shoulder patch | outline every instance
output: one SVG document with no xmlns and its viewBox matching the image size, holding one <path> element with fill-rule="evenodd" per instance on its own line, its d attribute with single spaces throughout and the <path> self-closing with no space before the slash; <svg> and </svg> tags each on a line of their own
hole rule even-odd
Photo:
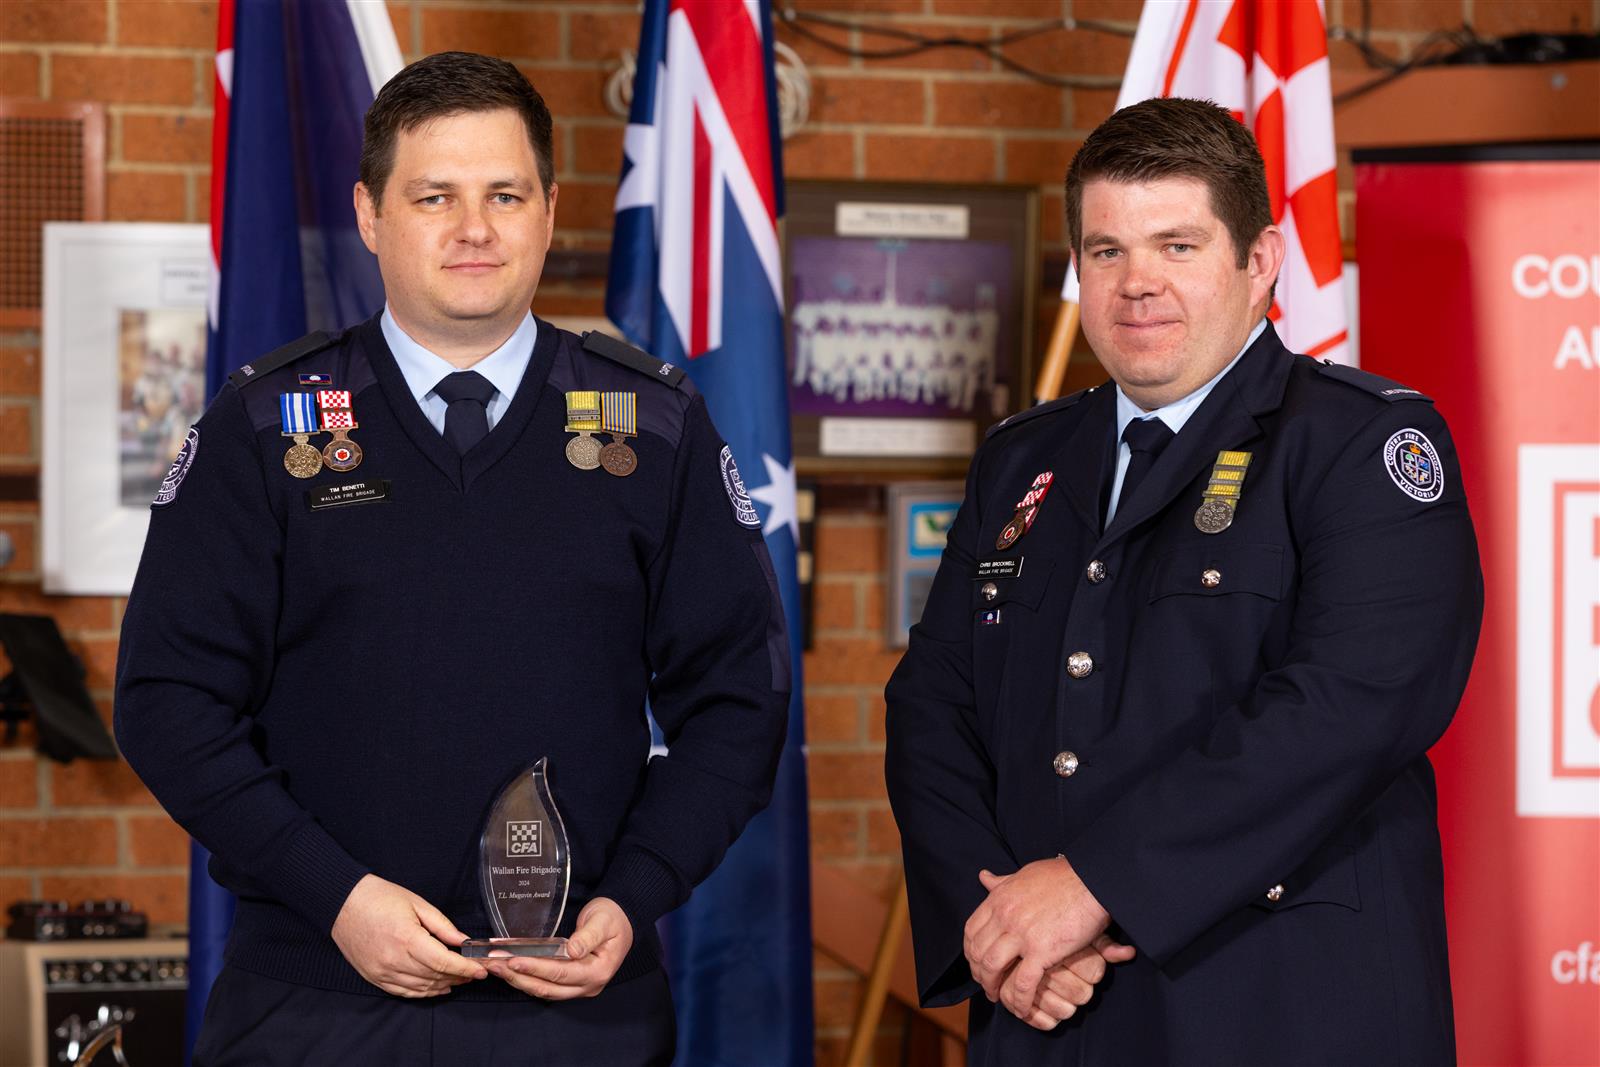
<svg viewBox="0 0 1600 1067">
<path fill-rule="evenodd" d="M 253 361 L 242 366 L 230 375 L 228 380 L 238 389 L 251 382 L 298 359 L 329 347 L 336 343 L 343 337 L 343 333 L 332 333 L 325 331 L 315 331 L 276 349 Z"/>
<path fill-rule="evenodd" d="M 582 347 L 587 351 L 632 369 L 677 389 L 686 375 L 682 368 L 656 359 L 644 351 L 610 336 L 596 331 L 587 331 L 582 336 Z"/>
<path fill-rule="evenodd" d="M 197 427 L 191 426 L 179 451 L 152 502 L 152 507 L 158 507 L 170 504 L 175 500 L 180 486 L 193 463 L 198 451 L 199 435 Z"/>
<path fill-rule="evenodd" d="M 1406 495 L 1422 503 L 1431 503 L 1439 499 L 1444 490 L 1444 471 L 1438 452 L 1426 435 L 1414 428 L 1405 428 L 1394 433 L 1386 442 L 1383 453 L 1385 467 L 1392 481 Z"/>
<path fill-rule="evenodd" d="M 1386 378 L 1355 368 L 1328 362 L 1318 362 L 1316 369 L 1320 375 L 1355 387 L 1387 401 L 1419 400 L 1431 403 L 1433 399 L 1421 392 Z"/>
<path fill-rule="evenodd" d="M 1040 404 L 1008 416 L 989 427 L 985 434 L 985 440 L 1004 430 L 1009 429 L 1034 418 L 1051 412 L 1063 410 L 1075 404 L 1097 387 L 1091 387 L 1061 398 Z"/>
</svg>

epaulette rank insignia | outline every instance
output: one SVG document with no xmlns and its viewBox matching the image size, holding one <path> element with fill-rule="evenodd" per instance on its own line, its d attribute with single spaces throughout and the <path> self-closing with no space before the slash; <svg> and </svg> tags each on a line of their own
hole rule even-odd
<svg viewBox="0 0 1600 1067">
<path fill-rule="evenodd" d="M 605 358 L 656 379 L 673 388 L 677 388 L 686 376 L 683 368 L 656 359 L 638 348 L 597 331 L 589 331 L 582 335 L 582 347 L 590 353 Z"/>
<path fill-rule="evenodd" d="M 1417 390 L 1364 370 L 1322 360 L 1316 368 L 1321 375 L 1352 386 L 1391 402 L 1413 400 L 1432 402 L 1432 398 Z"/>
<path fill-rule="evenodd" d="M 229 381 L 238 389 L 249 383 L 298 359 L 329 347 L 338 342 L 344 334 L 316 331 L 278 348 L 251 362 L 243 365 L 229 376 Z"/>
<path fill-rule="evenodd" d="M 985 440 L 1004 430 L 1009 429 L 1041 415 L 1067 408 L 1075 404 L 1086 395 L 1093 391 L 1092 387 L 1052 401 L 1044 402 L 1006 417 L 988 428 L 985 434 Z"/>
</svg>

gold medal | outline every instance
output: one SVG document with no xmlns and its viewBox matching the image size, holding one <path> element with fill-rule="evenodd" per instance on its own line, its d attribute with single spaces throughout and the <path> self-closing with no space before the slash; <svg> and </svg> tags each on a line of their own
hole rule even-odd
<svg viewBox="0 0 1600 1067">
<path fill-rule="evenodd" d="M 1195 513 L 1194 524 L 1201 533 L 1218 534 L 1229 528 L 1233 521 L 1237 507 L 1242 498 L 1242 488 L 1251 457 L 1251 452 L 1223 450 L 1218 455 L 1199 509 Z"/>
<path fill-rule="evenodd" d="M 571 465 L 580 470 L 594 470 L 600 466 L 603 449 L 599 441 L 594 438 L 590 432 L 584 431 L 579 436 L 569 439 L 565 447 L 565 455 Z"/>
<path fill-rule="evenodd" d="M 599 450 L 599 461 L 606 471 L 614 476 L 626 477 L 638 468 L 638 456 L 622 438 L 617 438 Z"/>
<path fill-rule="evenodd" d="M 323 456 L 317 449 L 308 443 L 308 434 L 298 433 L 292 435 L 295 442 L 286 452 L 283 458 L 285 469 L 294 477 L 304 479 L 312 478 L 321 470 L 323 463 Z"/>
</svg>

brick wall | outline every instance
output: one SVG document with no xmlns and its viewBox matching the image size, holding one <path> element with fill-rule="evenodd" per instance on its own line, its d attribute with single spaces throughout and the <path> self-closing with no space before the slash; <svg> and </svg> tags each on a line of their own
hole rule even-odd
<svg viewBox="0 0 1600 1067">
<path fill-rule="evenodd" d="M 1043 254 L 1064 253 L 1061 180 L 1073 150 L 1112 106 L 1129 39 L 1097 33 L 1054 31 L 1009 45 L 1006 54 L 1043 72 L 1098 77 L 1097 88 L 1058 89 L 1027 81 L 972 51 L 947 49 L 893 59 L 851 59 L 784 27 L 778 35 L 804 57 L 814 82 L 810 123 L 784 145 L 789 178 L 1021 183 L 1040 188 Z M 215 4 L 205 0 L 3 0 L 0 4 L 0 94 L 23 98 L 100 101 L 107 105 L 107 215 L 110 220 L 206 221 Z M 814 859 L 843 868 L 873 891 L 886 892 L 898 874 L 898 842 L 882 786 L 883 685 L 897 658 L 882 645 L 885 532 L 881 491 L 824 485 L 818 501 L 815 650 L 806 659 Z M 622 48 L 634 48 L 638 17 L 634 2 L 396 0 L 387 5 L 407 59 L 454 47 L 514 59 L 539 86 L 557 116 L 558 244 L 571 248 L 606 248 L 623 125 L 603 105 L 603 88 Z M 124 765 L 80 762 L 65 768 L 34 758 L 27 728 L 18 743 L 0 749 L 0 903 L 23 897 L 126 896 L 159 920 L 182 919 L 187 844 Z M 798 8 L 938 36 L 987 38 L 1054 16 L 1105 19 L 1133 28 L 1139 0 L 798 0 Z M 17 542 L 17 559 L 0 574 L 0 610 L 53 613 L 87 666 L 90 690 L 108 715 L 119 598 L 45 598 L 38 587 L 38 508 L 32 500 L 0 500 L 0 527 Z M 1403 59 L 1432 32 L 1468 21 L 1488 35 L 1531 29 L 1592 30 L 1600 21 L 1600 0 L 1373 0 L 1370 6 L 1373 45 Z M 0 477 L 35 474 L 38 466 L 39 334 L 32 330 L 0 330 Z M 819 952 L 817 994 L 819 1062 L 838 1060 L 861 987 L 855 976 Z M 546 282 L 535 305 L 542 314 L 601 314 L 602 282 Z M 890 1005 L 875 1049 L 877 1062 L 898 1062 L 908 1014 Z M 811 26 L 830 41 L 869 50 L 900 43 L 878 34 Z M 1359 28 L 1363 6 L 1358 0 L 1326 0 L 1330 25 Z M 1333 42 L 1334 67 L 1358 70 L 1364 63 L 1349 43 Z M 1092 357 L 1080 351 L 1068 382 L 1074 385 L 1097 376 Z M 1041 300 L 1038 346 L 1054 309 Z"/>
</svg>

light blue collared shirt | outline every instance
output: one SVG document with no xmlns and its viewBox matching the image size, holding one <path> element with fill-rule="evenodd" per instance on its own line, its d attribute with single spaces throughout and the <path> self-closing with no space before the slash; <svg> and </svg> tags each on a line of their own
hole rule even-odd
<svg viewBox="0 0 1600 1067">
<path fill-rule="evenodd" d="M 433 391 L 440 380 L 459 369 L 419 344 L 400 328 L 387 305 L 381 319 L 382 331 L 407 385 L 427 419 L 439 433 L 443 434 L 448 403 Z M 530 311 L 513 333 L 499 348 L 469 368 L 485 377 L 497 390 L 486 406 L 488 425 L 491 431 L 509 406 L 530 361 L 536 338 L 537 325 Z"/>
<path fill-rule="evenodd" d="M 1235 366 L 1244 353 L 1265 330 L 1267 321 L 1264 317 L 1257 324 L 1236 356 L 1216 375 L 1201 387 L 1182 398 L 1153 411 L 1146 412 L 1127 396 L 1119 385 L 1116 390 L 1118 457 L 1110 500 L 1107 508 L 1106 525 L 1108 528 L 1116 512 L 1122 486 L 1131 457 L 1131 449 L 1121 438 L 1128 424 L 1134 420 L 1161 419 L 1174 434 L 1178 433 L 1220 380 Z"/>
</svg>

